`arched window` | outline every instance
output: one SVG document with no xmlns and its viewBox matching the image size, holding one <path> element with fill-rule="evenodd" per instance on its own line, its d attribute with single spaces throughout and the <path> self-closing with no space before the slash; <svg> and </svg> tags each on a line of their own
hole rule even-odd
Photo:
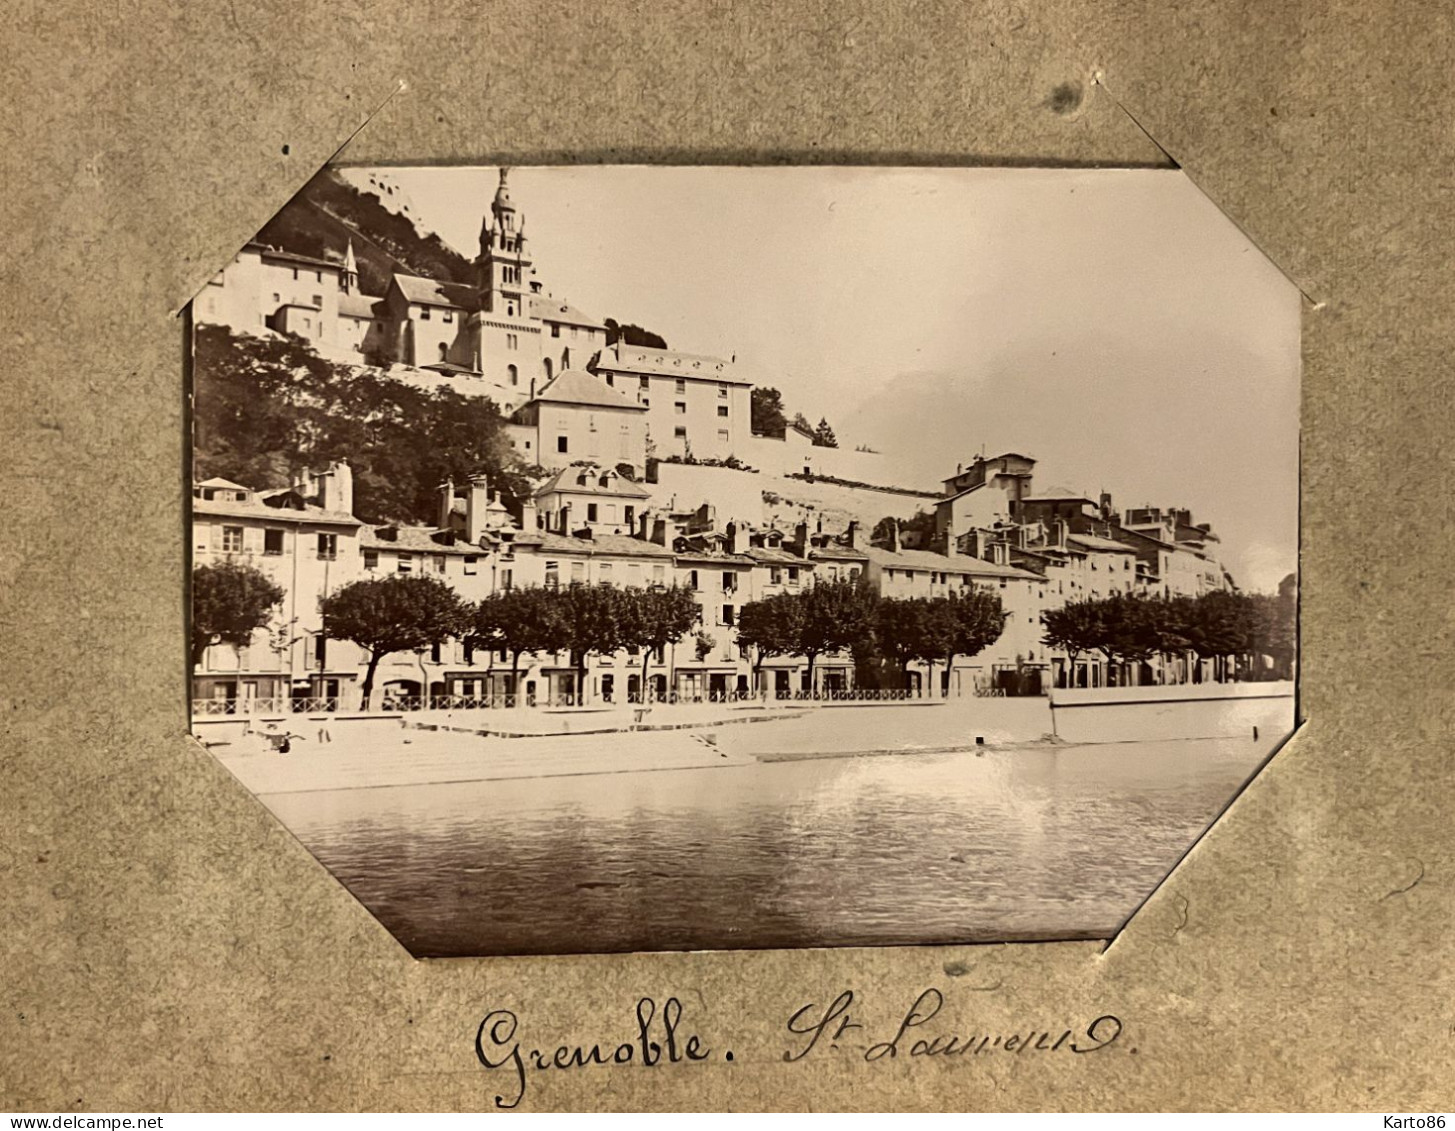
<svg viewBox="0 0 1455 1131">
<path fill-rule="evenodd" d="M 508 366 L 508 377 L 510 386 L 517 386 L 519 382 L 519 376 L 517 367 L 513 364 Z"/>
<path fill-rule="evenodd" d="M 448 358 L 448 348 L 446 343 L 440 343 L 438 347 L 439 353 L 439 361 L 442 363 L 447 362 Z"/>
<path fill-rule="evenodd" d="M 552 360 L 548 357 L 543 359 L 544 372 L 547 380 L 550 380 L 552 376 Z"/>
</svg>

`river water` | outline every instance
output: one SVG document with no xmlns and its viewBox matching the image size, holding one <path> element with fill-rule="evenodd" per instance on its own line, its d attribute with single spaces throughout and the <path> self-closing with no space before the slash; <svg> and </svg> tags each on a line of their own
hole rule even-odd
<svg viewBox="0 0 1455 1131">
<path fill-rule="evenodd" d="M 942 943 L 1110 937 L 1162 879 L 1277 743 L 1239 738 L 832 758 L 709 768 L 299 793 L 265 797 L 270 808 L 411 953 L 419 957 L 699 949 Z"/>
</svg>

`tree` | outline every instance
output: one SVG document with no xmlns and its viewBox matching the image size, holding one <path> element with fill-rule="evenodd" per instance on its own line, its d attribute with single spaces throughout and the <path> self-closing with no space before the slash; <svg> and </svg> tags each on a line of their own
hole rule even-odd
<svg viewBox="0 0 1455 1131">
<path fill-rule="evenodd" d="M 608 346 L 621 342 L 627 345 L 661 349 L 668 348 L 665 340 L 659 335 L 640 326 L 631 323 L 621 324 L 612 318 L 607 318 L 604 323 L 606 330 L 606 342 Z"/>
<path fill-rule="evenodd" d="M 795 618 L 798 629 L 798 640 L 794 652 L 807 660 L 807 679 L 809 690 L 813 690 L 813 670 L 818 656 L 854 646 L 873 632 L 873 595 L 862 582 L 844 579 L 817 583 L 797 596 L 803 605 L 801 618 Z"/>
<path fill-rule="evenodd" d="M 814 431 L 814 445 L 837 449 L 838 443 L 834 433 L 826 418 L 822 418 Z"/>
<path fill-rule="evenodd" d="M 932 649 L 930 635 L 930 601 L 925 598 L 884 599 L 877 602 L 874 611 L 874 635 L 877 649 L 880 654 L 891 659 L 898 665 L 901 686 L 907 688 L 909 684 L 908 673 L 910 665 L 918 661 L 932 661 L 936 654 Z"/>
<path fill-rule="evenodd" d="M 761 690 L 761 668 L 768 657 L 794 655 L 802 639 L 803 627 L 804 603 L 798 594 L 784 592 L 746 603 L 740 610 L 736 629 L 738 643 L 753 650 L 753 668 L 755 685 Z"/>
<path fill-rule="evenodd" d="M 270 626 L 273 610 L 281 606 L 286 596 L 284 590 L 255 567 L 228 560 L 195 567 L 192 577 L 191 661 L 194 668 L 201 664 L 206 648 L 211 644 L 224 643 L 240 648 L 249 645 L 254 631 Z"/>
<path fill-rule="evenodd" d="M 1041 619 L 1045 630 L 1042 641 L 1046 646 L 1064 651 L 1068 657 L 1067 687 L 1075 687 L 1075 665 L 1080 654 L 1098 649 L 1105 636 L 1102 602 L 1089 599 L 1079 599 L 1068 602 L 1059 608 L 1044 612 Z"/>
<path fill-rule="evenodd" d="M 630 603 L 622 591 L 608 584 L 589 585 L 577 582 L 563 591 L 558 596 L 566 623 L 569 647 L 578 675 L 578 700 L 583 704 L 586 699 L 586 674 L 588 657 L 593 653 L 610 654 L 628 645 L 628 622 Z"/>
<path fill-rule="evenodd" d="M 511 659 L 511 694 L 517 695 L 520 657 L 528 653 L 553 653 L 569 646 L 570 633 L 562 605 L 555 593 L 535 586 L 493 593 L 475 605 L 472 611 L 466 637 L 472 646 L 509 652 Z"/>
<path fill-rule="evenodd" d="M 298 339 L 241 335 L 221 326 L 201 325 L 194 336 L 196 478 L 220 476 L 260 487 L 287 483 L 294 472 L 343 458 L 354 467 L 354 512 L 367 523 L 435 522 L 438 511 L 438 484 L 448 478 L 459 483 L 482 471 L 512 501 L 522 498 L 529 487 L 515 469 L 516 458 L 506 435 L 503 419 L 490 399 L 466 396 L 449 388 L 421 389 L 368 368 L 327 362 Z"/>
<path fill-rule="evenodd" d="M 623 637 L 626 648 L 640 648 L 643 652 L 641 685 L 643 701 L 646 701 L 650 658 L 654 651 L 663 651 L 686 636 L 698 621 L 700 609 L 690 588 L 676 585 L 662 589 L 636 588 L 621 591 L 623 612 Z"/>
<path fill-rule="evenodd" d="M 751 391 L 750 401 L 751 417 L 751 430 L 754 434 L 774 438 L 782 438 L 786 431 L 788 421 L 785 412 L 780 391 L 776 388 L 755 386 Z"/>
<path fill-rule="evenodd" d="M 362 688 L 362 708 L 368 709 L 378 663 L 387 655 L 402 651 L 418 651 L 469 631 L 468 611 L 453 590 L 439 579 L 405 574 L 351 582 L 319 601 L 325 636 L 351 642 L 366 650 L 369 656 Z"/>
</svg>

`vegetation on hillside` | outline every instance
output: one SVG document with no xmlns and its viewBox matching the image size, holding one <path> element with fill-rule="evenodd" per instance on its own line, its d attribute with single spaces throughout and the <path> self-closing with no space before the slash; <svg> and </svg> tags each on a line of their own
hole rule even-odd
<svg viewBox="0 0 1455 1131">
<path fill-rule="evenodd" d="M 485 473 L 512 503 L 530 491 L 506 436 L 503 418 L 489 399 L 465 396 L 447 387 L 424 389 L 393 379 L 378 370 L 329 362 L 293 338 L 240 336 L 223 326 L 199 325 L 194 338 L 194 473 L 199 480 L 218 475 L 257 489 L 288 485 L 295 472 L 346 459 L 354 470 L 354 512 L 363 522 L 436 522 L 439 484 L 449 477 L 460 484 L 473 474 Z"/>
</svg>

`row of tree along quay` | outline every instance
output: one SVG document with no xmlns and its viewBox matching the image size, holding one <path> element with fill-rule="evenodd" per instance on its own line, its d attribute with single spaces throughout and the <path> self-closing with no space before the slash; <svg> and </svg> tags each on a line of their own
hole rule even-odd
<svg viewBox="0 0 1455 1131">
<path fill-rule="evenodd" d="M 639 653 L 644 690 L 654 656 L 663 664 L 668 648 L 694 636 L 700 661 L 715 644 L 700 626 L 701 611 L 692 590 L 683 586 L 620 588 L 605 584 L 504 590 L 471 604 L 437 578 L 396 574 L 346 584 L 320 601 L 325 637 L 357 644 L 367 655 L 361 702 L 367 710 L 379 662 L 393 653 L 422 651 L 452 640 L 510 657 L 511 687 L 515 687 L 524 656 L 568 653 L 582 689 L 590 657 Z M 938 665 L 947 673 L 959 657 L 974 657 L 1001 637 L 1007 615 L 997 594 L 977 589 L 942 597 L 895 599 L 881 597 L 861 581 L 839 580 L 749 602 L 742 607 L 735 630 L 737 647 L 752 661 L 755 683 L 761 690 L 763 663 L 777 656 L 806 660 L 808 688 L 819 657 L 850 651 L 860 687 L 909 689 L 913 665 L 924 664 L 931 682 Z M 1074 602 L 1042 614 L 1045 645 L 1065 652 L 1073 672 L 1078 657 L 1095 652 L 1105 656 L 1113 686 L 1137 666 L 1190 653 L 1211 662 L 1213 679 L 1291 679 L 1295 642 L 1292 597 L 1215 592 L 1196 597 L 1152 598 L 1123 595 Z M 255 568 L 231 561 L 199 566 L 193 574 L 192 659 L 197 663 L 208 644 L 246 645 L 255 631 L 269 627 L 283 592 Z M 1191 666 L 1192 679 L 1201 681 L 1202 664 Z"/>
<path fill-rule="evenodd" d="M 1296 648 L 1296 602 L 1291 593 L 1273 595 L 1215 591 L 1196 596 L 1148 597 L 1120 594 L 1100 599 L 1077 600 L 1042 614 L 1045 645 L 1065 652 L 1072 670 L 1081 655 L 1100 653 L 1106 660 L 1111 685 L 1154 659 L 1162 659 L 1164 672 L 1171 666 L 1167 661 L 1191 653 L 1210 664 L 1213 681 L 1292 679 Z M 1193 682 L 1203 682 L 1203 664 L 1193 664 L 1189 673 Z"/>
<path fill-rule="evenodd" d="M 715 643 L 700 627 L 701 610 L 692 589 L 681 586 L 622 588 L 601 584 L 555 588 L 527 587 L 497 592 L 474 604 L 463 600 L 441 580 L 416 575 L 397 574 L 345 584 L 320 602 L 325 637 L 355 644 L 367 654 L 361 704 L 368 708 L 379 663 L 393 653 L 423 651 L 452 639 L 509 657 L 513 688 L 524 656 L 568 653 L 582 688 L 590 656 L 639 653 L 644 689 L 654 656 L 661 662 L 669 648 L 693 636 L 700 661 Z M 736 629 L 738 647 L 751 657 L 759 685 L 764 661 L 777 656 L 804 658 L 810 687 L 816 660 L 828 654 L 851 651 L 870 686 L 907 685 L 907 670 L 914 662 L 952 664 L 957 656 L 974 656 L 1000 637 L 1006 617 L 997 594 L 974 591 L 946 598 L 880 599 L 864 583 L 842 579 L 744 604 Z M 255 631 L 269 628 L 284 594 L 258 570 L 242 564 L 223 562 L 196 567 L 193 576 L 192 658 L 195 664 L 209 644 L 247 645 Z M 892 673 L 888 682 L 874 677 L 885 667 Z"/>
</svg>

